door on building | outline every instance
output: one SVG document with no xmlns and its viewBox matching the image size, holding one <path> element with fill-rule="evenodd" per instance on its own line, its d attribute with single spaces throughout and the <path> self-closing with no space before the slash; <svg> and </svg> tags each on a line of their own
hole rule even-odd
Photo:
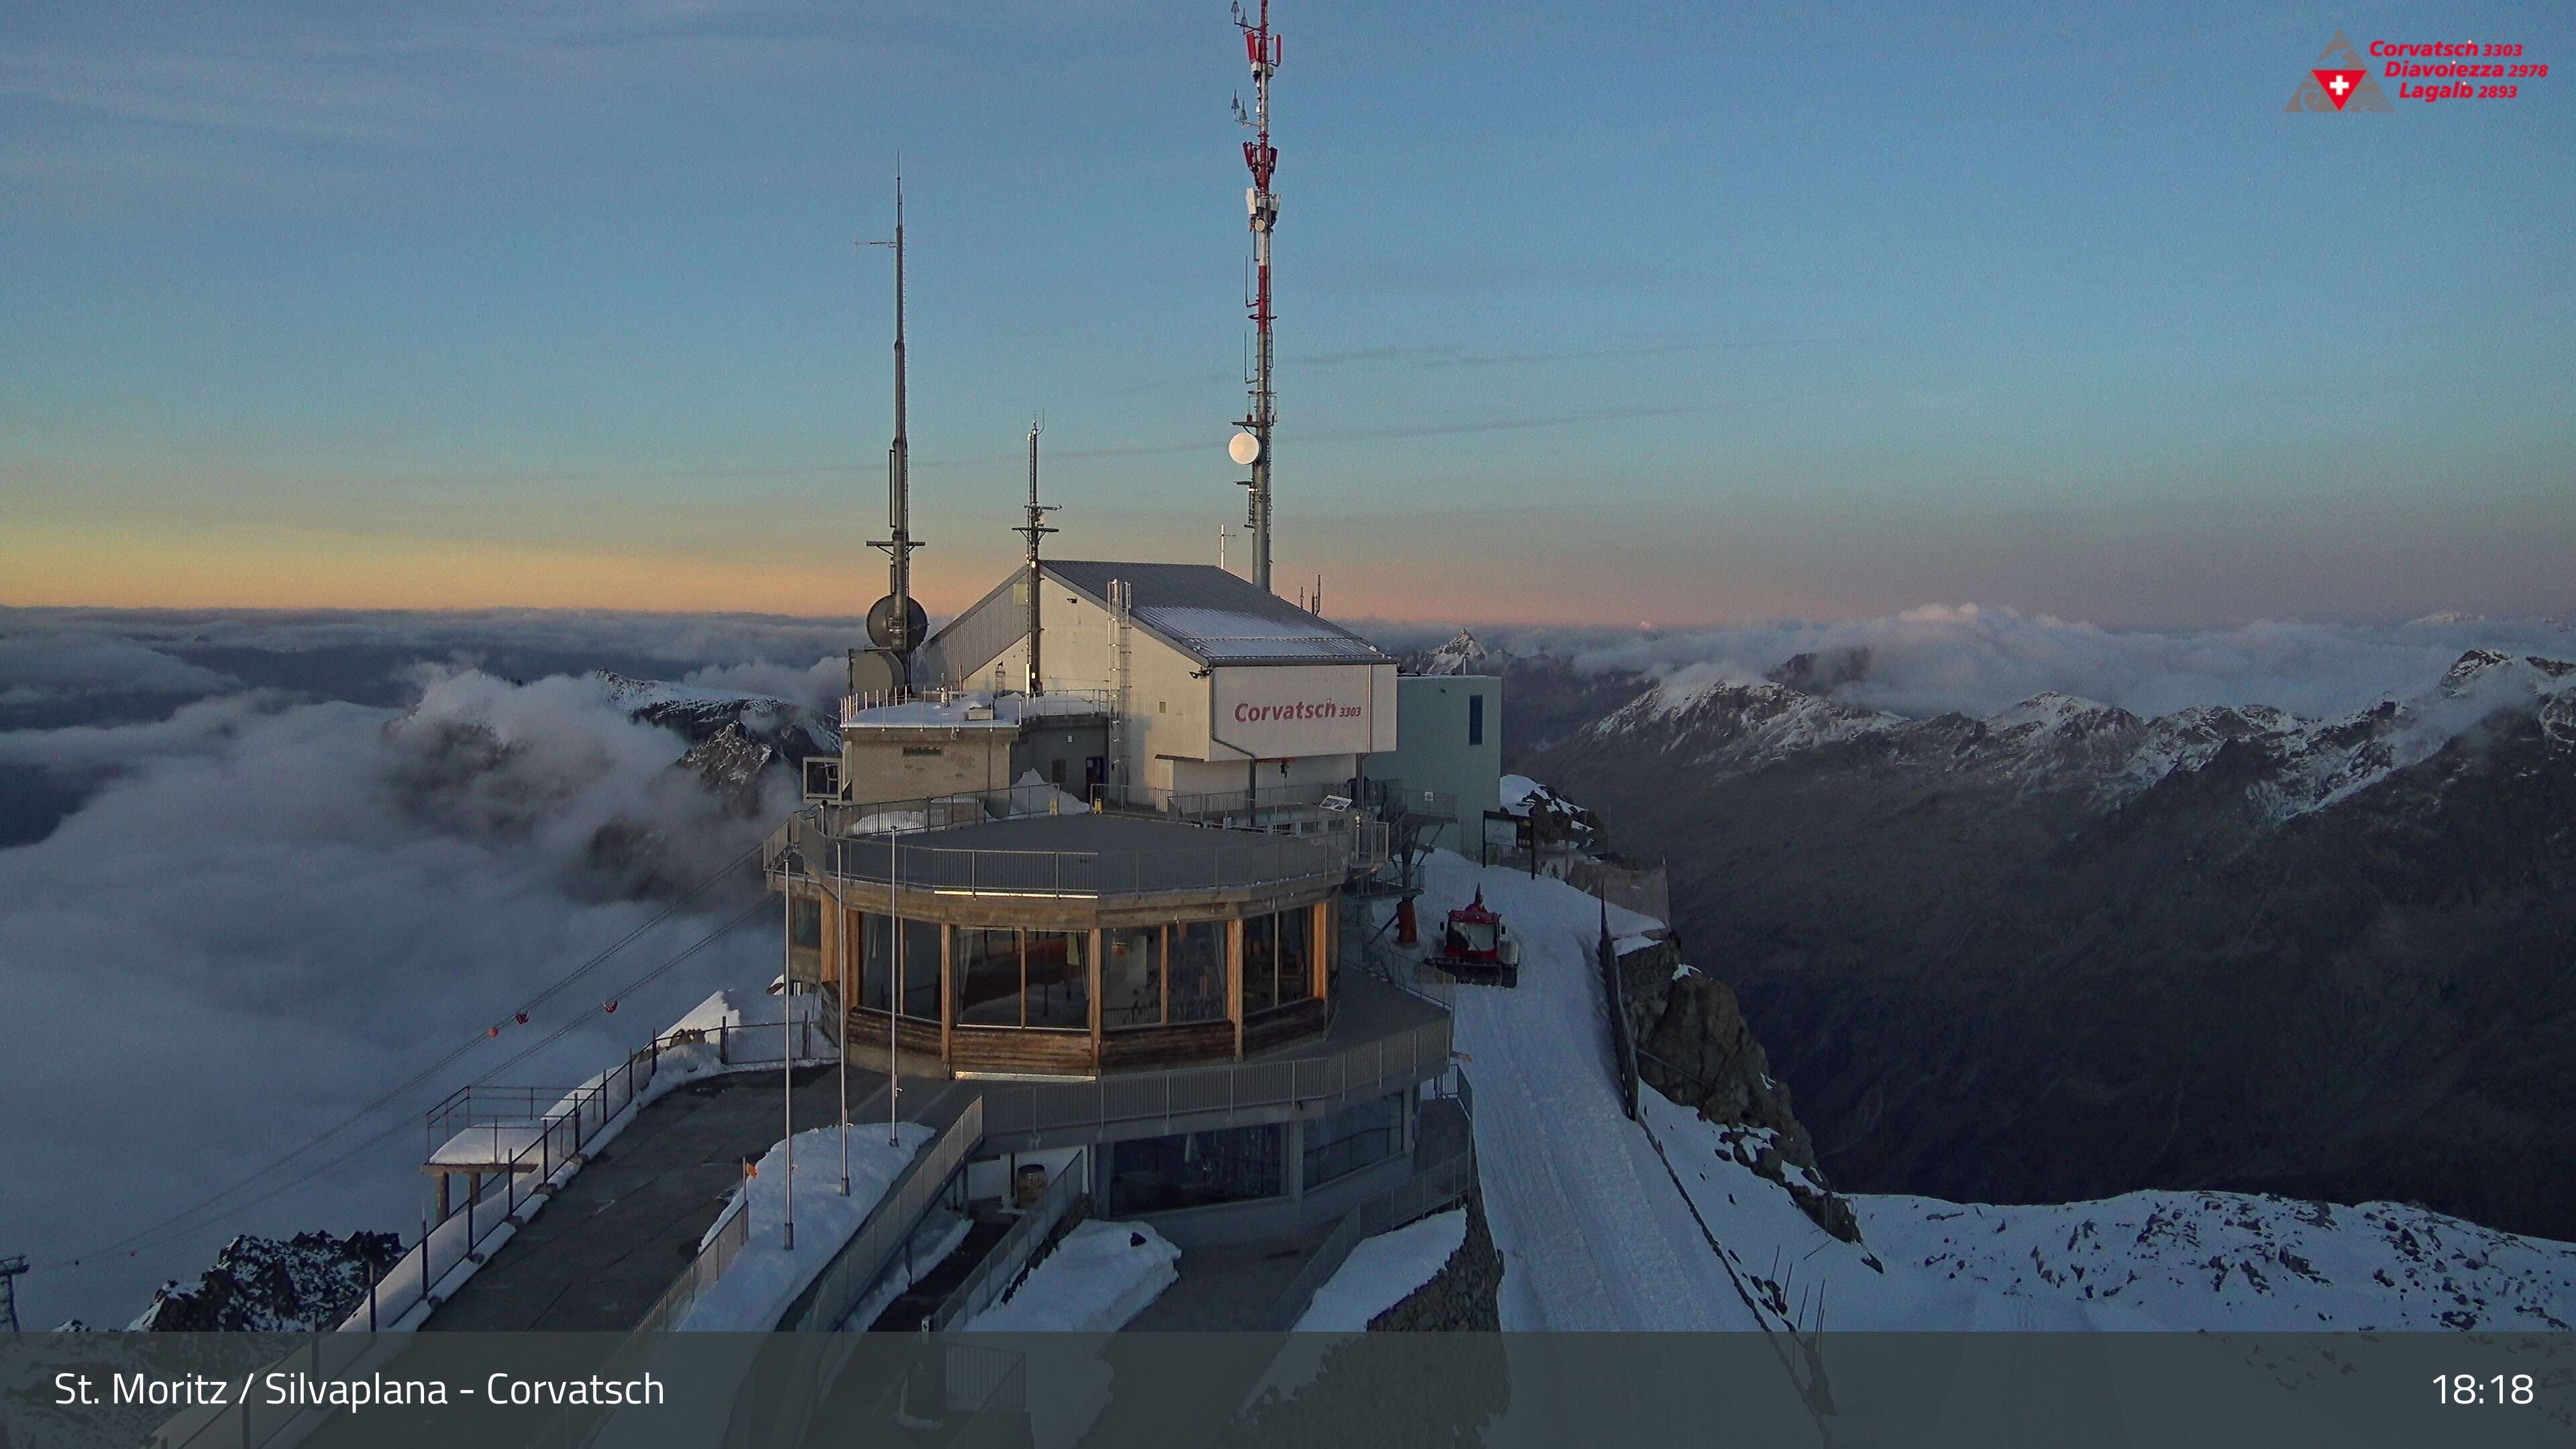
<svg viewBox="0 0 2576 1449">
<path fill-rule="evenodd" d="M 1106 781 L 1106 757 L 1096 755 L 1085 758 L 1085 798 L 1098 798 Z"/>
</svg>

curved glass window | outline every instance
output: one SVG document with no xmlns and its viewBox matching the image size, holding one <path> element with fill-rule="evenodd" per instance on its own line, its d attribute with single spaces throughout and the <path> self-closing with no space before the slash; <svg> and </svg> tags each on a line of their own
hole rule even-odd
<svg viewBox="0 0 2576 1449">
<path fill-rule="evenodd" d="M 1102 1014 L 1104 1029 L 1162 1024 L 1165 1012 L 1163 954 L 1164 930 L 1159 927 L 1109 928 L 1102 930 Z"/>
<path fill-rule="evenodd" d="M 955 1019 L 959 1024 L 1021 1026 L 1020 1005 L 1021 971 L 1019 933 L 1016 928 L 954 927 L 952 933 L 952 969 L 957 991 Z"/>
<path fill-rule="evenodd" d="M 1314 943 L 1311 938 L 1313 913 L 1311 908 L 1301 907 L 1277 914 L 1278 934 L 1276 1003 L 1283 1005 L 1307 999 L 1313 995 L 1313 975 Z"/>
<path fill-rule="evenodd" d="M 1089 1029 L 1089 931 L 1029 931 L 1024 933 L 1023 1025 L 1033 1027 Z"/>
<path fill-rule="evenodd" d="M 1245 1009 L 1248 1014 L 1302 1001 L 1313 996 L 1311 909 L 1302 907 L 1273 914 L 1248 917 L 1244 923 Z"/>
<path fill-rule="evenodd" d="M 901 1015 L 931 1022 L 939 1021 L 940 924 L 932 921 L 896 920 L 883 914 L 871 913 L 856 917 L 860 920 L 860 1005 L 881 1012 L 897 983 L 893 969 L 896 938 L 900 936 L 902 967 L 900 978 Z"/>
<path fill-rule="evenodd" d="M 1225 921 L 1193 921 L 1171 927 L 1172 948 L 1169 1022 L 1179 1024 L 1225 1020 L 1228 1014 Z"/>
</svg>

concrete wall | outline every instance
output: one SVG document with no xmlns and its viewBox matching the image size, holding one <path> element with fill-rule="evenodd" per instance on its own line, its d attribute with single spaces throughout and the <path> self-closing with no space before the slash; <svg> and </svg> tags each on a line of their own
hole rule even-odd
<svg viewBox="0 0 2576 1449">
<path fill-rule="evenodd" d="M 1017 730 L 1007 727 L 965 730 L 885 732 L 883 739 L 865 731 L 844 735 L 843 762 L 846 798 L 861 802 L 899 800 L 1006 788 L 1011 782 L 1011 750 Z"/>
<path fill-rule="evenodd" d="M 1433 844 L 1473 856 L 1481 827 L 1481 812 L 1499 807 L 1502 681 L 1490 676 L 1401 677 L 1396 681 L 1399 738 L 1395 750 L 1370 756 L 1369 771 L 1374 778 L 1399 778 L 1408 789 L 1442 791 L 1457 796 L 1459 822 L 1432 839 Z M 1470 699 L 1484 699 L 1481 743 L 1469 743 Z"/>
</svg>

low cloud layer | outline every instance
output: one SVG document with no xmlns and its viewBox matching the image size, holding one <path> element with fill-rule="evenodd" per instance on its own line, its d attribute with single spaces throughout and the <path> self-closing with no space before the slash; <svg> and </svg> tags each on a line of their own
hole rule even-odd
<svg viewBox="0 0 2576 1449">
<path fill-rule="evenodd" d="M 1969 604 L 1928 606 L 1885 617 L 1841 621 L 1771 620 L 1707 630 L 1666 632 L 1498 629 L 1478 636 L 1522 653 L 1548 651 L 1590 669 L 1627 669 L 1685 684 L 1717 679 L 1756 680 L 1798 654 L 1814 654 L 1835 695 L 1857 704 L 1913 716 L 1956 710 L 1981 717 L 2049 689 L 2155 715 L 2197 704 L 2267 704 L 2309 716 L 2343 715 L 2390 693 L 2412 693 L 2431 685 L 2466 648 L 2480 647 L 2563 658 L 2576 657 L 2576 632 L 2554 621 L 2436 618 L 2395 625 L 2332 625 L 2264 622 L 2216 631 L 2135 631 Z"/>
<path fill-rule="evenodd" d="M 210 695 L 153 721 L 0 732 L 0 767 L 57 774 L 103 773 L 104 783 L 40 842 L 0 852 L 0 984 L 15 1031 L 0 1059 L 0 1150 L 0 1242 L 46 1265 L 125 1236 L 257 1168 L 462 1044 L 473 1049 L 451 1069 L 183 1232 L 31 1275 L 20 1287 L 27 1321 L 123 1323 L 164 1278 L 193 1275 L 234 1232 L 417 1228 L 424 1108 L 558 1026 L 575 1030 L 508 1073 L 509 1082 L 565 1086 L 612 1062 L 717 985 L 758 986 L 776 971 L 775 932 L 744 928 L 606 1014 L 621 986 L 760 900 L 749 876 L 709 892 L 519 1026 L 514 1007 L 667 905 L 672 883 L 698 880 L 747 847 L 791 804 L 784 782 L 746 819 L 671 764 L 686 742 L 624 715 L 597 681 L 564 675 L 517 684 L 467 667 L 411 668 L 409 710 L 255 690 Z M 296 1180 L 353 1148 L 345 1164 Z"/>
</svg>

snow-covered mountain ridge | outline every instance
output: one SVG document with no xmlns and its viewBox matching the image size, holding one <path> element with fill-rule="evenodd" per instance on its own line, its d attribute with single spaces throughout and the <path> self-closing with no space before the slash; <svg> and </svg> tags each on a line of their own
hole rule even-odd
<svg viewBox="0 0 2576 1449">
<path fill-rule="evenodd" d="M 2268 706 L 2198 706 L 2151 718 L 2079 697 L 2047 691 L 1979 720 L 1953 713 L 1917 720 L 1863 708 L 1777 680 L 1659 684 L 1584 732 L 1604 743 L 1647 744 L 1684 758 L 1711 779 L 1743 774 L 1836 745 L 1865 747 L 1890 766 L 1938 770 L 2027 792 L 2078 792 L 2097 807 L 2115 805 L 2176 773 L 2206 770 L 2232 747 L 2241 756 L 2230 764 L 2268 816 L 2281 820 L 2325 808 L 2430 755 L 2500 714 L 2534 714 L 2550 739 L 2576 744 L 2576 663 L 2483 649 L 2467 651 L 2429 688 L 2387 698 L 2343 718 L 2311 721 Z"/>
</svg>

